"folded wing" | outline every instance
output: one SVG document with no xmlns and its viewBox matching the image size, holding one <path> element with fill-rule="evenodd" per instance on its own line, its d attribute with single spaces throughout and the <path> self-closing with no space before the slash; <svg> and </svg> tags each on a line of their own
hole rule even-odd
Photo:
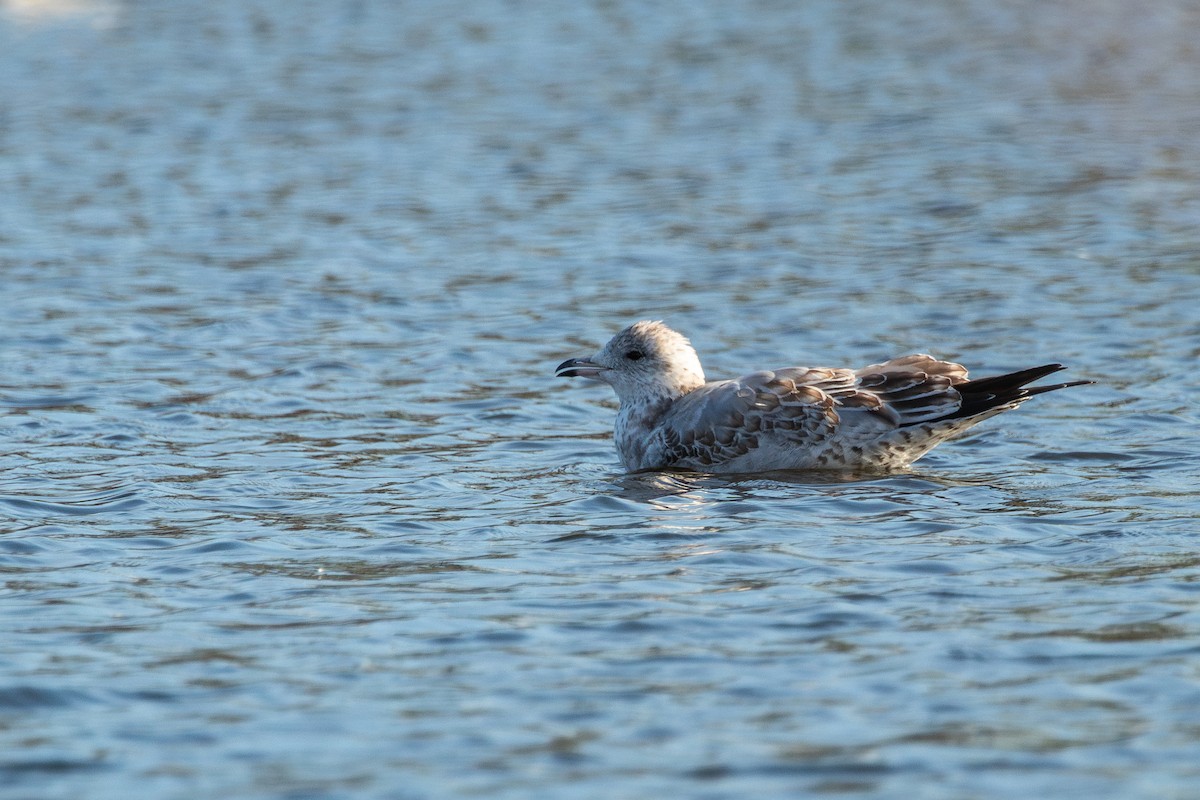
<svg viewBox="0 0 1200 800">
<path fill-rule="evenodd" d="M 658 425 L 659 463 L 704 467 L 744 456 L 770 442 L 818 453 L 836 436 L 840 444 L 868 444 L 905 425 L 944 418 L 959 411 L 962 399 L 954 387 L 968 380 L 963 366 L 915 354 L 857 370 L 826 368 L 790 368 L 752 373 L 737 379 L 706 384 L 676 401 Z"/>
</svg>

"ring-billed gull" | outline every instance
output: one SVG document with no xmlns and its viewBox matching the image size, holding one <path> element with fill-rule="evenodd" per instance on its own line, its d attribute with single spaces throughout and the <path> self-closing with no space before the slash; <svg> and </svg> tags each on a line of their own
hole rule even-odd
<svg viewBox="0 0 1200 800">
<path fill-rule="evenodd" d="M 698 357 L 687 339 L 660 322 L 642 320 L 617 333 L 595 356 L 566 360 L 556 368 L 556 376 L 589 378 L 611 384 L 620 402 L 613 436 L 625 468 L 631 471 L 672 468 L 711 472 L 750 472 L 793 469 L 853 469 L 886 470 L 904 467 L 940 443 L 990 417 L 1014 408 L 1033 395 L 1090 382 L 1078 381 L 1027 388 L 1028 384 L 1065 367 L 1049 364 L 989 378 L 969 380 L 965 367 L 918 353 L 857 369 L 792 367 L 752 373 L 733 380 L 707 382 Z"/>
</svg>

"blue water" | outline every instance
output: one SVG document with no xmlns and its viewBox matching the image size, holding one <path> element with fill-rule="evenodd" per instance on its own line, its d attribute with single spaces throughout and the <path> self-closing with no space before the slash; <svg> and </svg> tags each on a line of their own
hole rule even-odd
<svg viewBox="0 0 1200 800">
<path fill-rule="evenodd" d="M 653 3 L 128 2 L 23 0 L 0 6 L 0 782 L 3 798 L 389 798 L 481 797 L 1195 798 L 1200 781 L 1200 467 L 1194 377 L 1200 346 L 1200 12 L 1191 4 L 929 2 Z M 658 317 L 692 337 L 711 378 L 785 365 L 862 365 L 916 350 L 966 362 L 977 376 L 1057 360 L 1094 385 L 1043 396 L 893 476 L 622 474 L 610 439 L 615 403 L 605 388 L 551 378 L 563 358 L 591 353 L 620 326 Z"/>
</svg>

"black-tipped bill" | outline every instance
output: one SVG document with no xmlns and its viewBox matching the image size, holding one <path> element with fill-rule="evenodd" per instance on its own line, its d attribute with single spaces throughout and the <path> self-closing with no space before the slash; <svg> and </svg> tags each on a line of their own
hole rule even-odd
<svg viewBox="0 0 1200 800">
<path fill-rule="evenodd" d="M 555 371 L 555 377 L 573 377 L 596 378 L 605 368 L 585 358 L 569 359 L 560 364 Z"/>
</svg>

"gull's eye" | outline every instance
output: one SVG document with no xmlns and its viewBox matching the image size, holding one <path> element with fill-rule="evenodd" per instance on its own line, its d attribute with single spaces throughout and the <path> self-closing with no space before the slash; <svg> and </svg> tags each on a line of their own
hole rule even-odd
<svg viewBox="0 0 1200 800">
<path fill-rule="evenodd" d="M 625 355 L 626 358 L 632 361 L 637 361 L 643 358 L 644 354 L 640 351 L 635 349 L 627 352 Z"/>
</svg>

